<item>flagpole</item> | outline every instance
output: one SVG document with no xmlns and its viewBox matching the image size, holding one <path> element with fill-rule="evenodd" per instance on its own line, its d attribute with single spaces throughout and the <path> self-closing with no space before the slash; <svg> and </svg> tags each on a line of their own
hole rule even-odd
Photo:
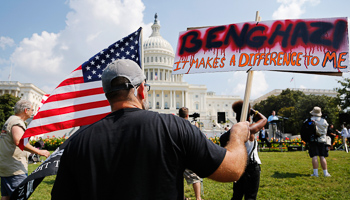
<svg viewBox="0 0 350 200">
<path fill-rule="evenodd" d="M 246 87 L 244 99 L 243 103 L 243 107 L 242 108 L 240 121 L 242 122 L 247 120 L 247 114 L 249 113 L 248 108 L 249 102 L 251 91 L 252 84 L 253 78 L 253 70 L 249 70 L 248 73 Z M 257 11 L 255 21 L 258 22 L 260 21 L 259 11 Z"/>
<path fill-rule="evenodd" d="M 141 34 L 140 37 L 140 41 L 141 45 L 140 43 L 141 56 L 141 60 L 140 64 L 141 64 L 142 71 L 144 74 L 144 57 L 143 42 L 143 29 L 142 27 L 140 34 Z"/>
<path fill-rule="evenodd" d="M 12 69 L 13 63 L 11 59 L 10 73 L 9 74 L 8 81 L 10 82 L 11 81 Z"/>
</svg>

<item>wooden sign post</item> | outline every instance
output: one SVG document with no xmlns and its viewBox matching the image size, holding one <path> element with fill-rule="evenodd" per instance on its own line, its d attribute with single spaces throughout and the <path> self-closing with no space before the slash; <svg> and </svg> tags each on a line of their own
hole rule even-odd
<svg viewBox="0 0 350 200">
<path fill-rule="evenodd" d="M 243 103 L 243 107 L 242 108 L 240 121 L 246 121 L 247 119 L 247 115 L 249 112 L 248 108 L 249 102 L 251 91 L 252 84 L 253 78 L 253 71 L 251 70 L 248 71 L 247 82 L 245 92 Z M 258 22 L 260 21 L 259 11 L 257 11 L 255 21 Z"/>
</svg>

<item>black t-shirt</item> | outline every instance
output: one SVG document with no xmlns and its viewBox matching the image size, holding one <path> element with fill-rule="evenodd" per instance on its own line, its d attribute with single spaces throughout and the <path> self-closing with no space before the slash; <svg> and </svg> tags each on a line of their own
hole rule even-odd
<svg viewBox="0 0 350 200">
<path fill-rule="evenodd" d="M 332 133 L 334 134 L 335 132 L 332 128 L 328 127 L 327 132 L 327 136 L 330 136 L 333 140 L 334 136 L 334 135 L 329 134 Z"/>
<path fill-rule="evenodd" d="M 182 118 L 169 114 L 164 114 L 133 108 L 122 109 L 112 113 L 103 119 L 74 134 L 64 150 L 54 186 L 52 192 L 52 199 L 179 199 L 183 199 L 183 172 L 185 168 L 191 169 L 201 177 L 206 177 L 210 175 L 218 168 L 225 156 L 226 150 L 208 140 L 200 130 Z"/>
</svg>

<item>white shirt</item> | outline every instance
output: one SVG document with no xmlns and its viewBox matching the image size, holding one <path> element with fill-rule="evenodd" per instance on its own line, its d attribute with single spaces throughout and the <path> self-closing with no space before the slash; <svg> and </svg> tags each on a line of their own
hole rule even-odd
<svg viewBox="0 0 350 200">
<path fill-rule="evenodd" d="M 341 136 L 344 137 L 348 137 L 349 135 L 348 130 L 344 127 L 341 132 Z"/>
<path fill-rule="evenodd" d="M 261 164 L 261 161 L 258 155 L 257 146 L 258 142 L 255 143 L 255 148 L 253 152 L 250 157 L 253 158 L 251 159 L 257 161 L 258 164 Z M 256 140 L 252 141 L 248 140 L 245 144 L 247 151 L 248 155 L 249 157 L 249 155 L 252 150 L 254 146 L 254 141 Z"/>
</svg>

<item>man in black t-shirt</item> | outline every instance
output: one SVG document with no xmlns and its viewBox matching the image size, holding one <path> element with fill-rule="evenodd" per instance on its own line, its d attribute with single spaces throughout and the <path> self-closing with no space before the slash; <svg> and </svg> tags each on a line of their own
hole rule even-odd
<svg viewBox="0 0 350 200">
<path fill-rule="evenodd" d="M 197 200 L 201 200 L 201 185 L 203 180 L 196 174 L 192 171 L 186 168 L 183 175 L 188 185 L 192 184 L 196 199 Z M 189 119 L 189 112 L 188 108 L 184 107 L 183 107 L 179 109 L 179 117 L 183 118 L 187 120 Z M 198 127 L 198 124 L 195 120 L 195 126 Z"/>
<path fill-rule="evenodd" d="M 227 182 L 238 180 L 244 171 L 247 155 L 244 144 L 247 140 L 249 135 L 249 127 L 247 122 L 240 123 L 232 127 L 230 141 L 225 149 L 209 141 L 199 129 L 191 125 L 189 121 L 170 114 L 164 114 L 148 111 L 148 93 L 150 86 L 144 82 L 146 78 L 140 68 L 134 61 L 122 59 L 113 62 L 107 66 L 102 75 L 102 83 L 105 94 L 111 106 L 112 113 L 94 124 L 81 129 L 73 135 L 66 147 L 61 158 L 58 173 L 51 194 L 53 199 L 179 199 L 183 199 L 183 172 L 186 167 L 202 177 L 208 177 L 214 180 Z"/>
<path fill-rule="evenodd" d="M 334 131 L 334 125 L 332 124 L 330 124 L 327 130 L 327 137 L 328 135 L 331 139 L 330 151 L 331 150 L 333 150 L 333 145 L 334 139 L 336 135 L 336 131 Z"/>
</svg>

